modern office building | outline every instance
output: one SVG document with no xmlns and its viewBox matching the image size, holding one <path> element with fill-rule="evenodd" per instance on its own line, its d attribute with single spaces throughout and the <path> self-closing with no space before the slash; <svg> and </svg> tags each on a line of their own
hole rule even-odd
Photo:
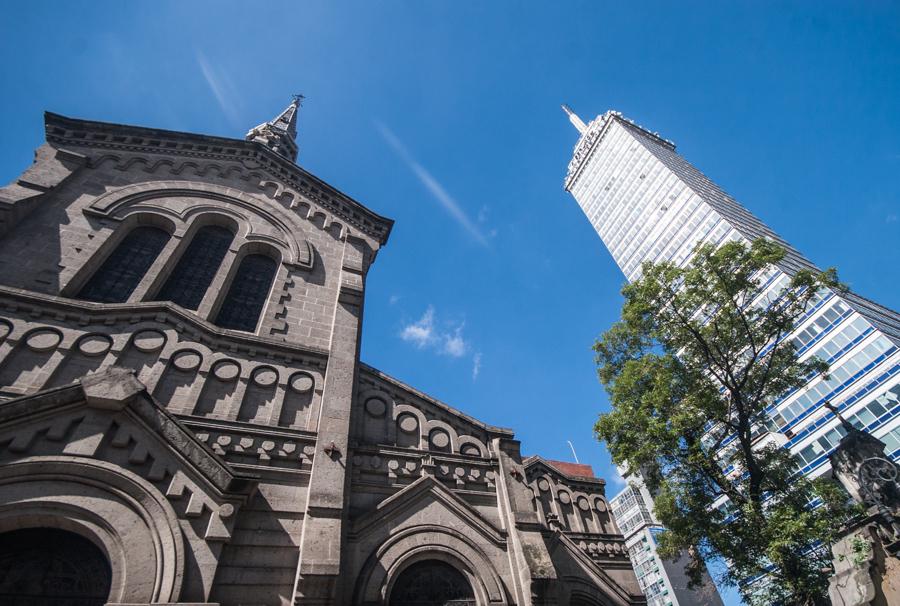
<svg viewBox="0 0 900 606">
<path fill-rule="evenodd" d="M 724 243 L 730 240 L 751 241 L 760 237 L 768 237 L 785 247 L 788 254 L 779 266 L 768 269 L 761 298 L 773 298 L 799 268 L 814 268 L 813 264 L 676 152 L 675 144 L 610 110 L 586 124 L 566 106 L 562 107 L 580 134 L 565 180 L 565 187 L 573 196 L 629 281 L 640 279 L 643 261 L 688 263 L 698 242 Z M 900 314 L 853 293 L 821 292 L 791 335 L 802 358 L 817 356 L 830 364 L 829 378 L 815 377 L 805 386 L 771 404 L 768 428 L 758 439 L 774 438 L 797 455 L 805 475 L 818 476 L 830 472 L 828 457 L 844 433 L 838 421 L 822 405 L 827 401 L 837 407 L 848 420 L 884 441 L 893 460 L 900 458 Z M 625 520 L 618 518 L 623 531 Z"/>
<path fill-rule="evenodd" d="M 664 529 L 652 512 L 652 498 L 646 486 L 632 478 L 627 487 L 609 501 L 613 516 L 625 538 L 628 552 L 639 584 L 647 599 L 648 606 L 722 606 L 722 601 L 710 578 L 699 588 L 692 589 L 688 587 L 689 580 L 684 572 L 686 562 L 684 557 L 674 561 L 661 559 L 656 550 L 656 536 Z"/>
</svg>

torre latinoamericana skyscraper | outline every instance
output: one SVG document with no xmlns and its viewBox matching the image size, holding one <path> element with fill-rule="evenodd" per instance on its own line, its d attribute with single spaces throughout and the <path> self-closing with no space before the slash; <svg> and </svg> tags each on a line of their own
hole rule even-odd
<svg viewBox="0 0 900 606">
<path fill-rule="evenodd" d="M 797 269 L 815 267 L 806 258 L 676 152 L 675 144 L 611 110 L 586 123 L 567 106 L 562 106 L 579 135 L 564 183 L 628 280 L 640 279 L 644 261 L 687 264 L 698 242 L 720 244 L 731 240 L 748 242 L 764 236 L 784 246 L 787 252 L 784 261 L 763 275 L 764 290 L 759 297 L 774 297 Z M 802 358 L 817 356 L 830 364 L 829 377 L 815 377 L 805 386 L 770 404 L 768 425 L 758 439 L 775 439 L 797 456 L 802 473 L 817 477 L 830 471 L 828 456 L 845 433 L 839 421 L 822 405 L 830 401 L 853 425 L 863 428 L 887 444 L 886 452 L 896 461 L 900 455 L 900 314 L 857 294 L 821 291 L 790 337 Z M 619 518 L 631 545 L 650 536 L 642 531 L 655 525 L 651 515 L 629 504 L 635 501 L 628 489 L 612 501 L 628 519 Z M 653 605 L 652 591 L 647 596 Z"/>
</svg>

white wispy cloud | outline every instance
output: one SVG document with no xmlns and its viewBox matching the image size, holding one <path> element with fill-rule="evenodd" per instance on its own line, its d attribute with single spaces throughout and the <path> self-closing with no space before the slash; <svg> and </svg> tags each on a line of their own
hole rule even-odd
<svg viewBox="0 0 900 606">
<path fill-rule="evenodd" d="M 473 381 L 477 380 L 481 370 L 482 356 L 481 352 L 476 352 L 473 357 L 472 378 Z"/>
<path fill-rule="evenodd" d="M 390 305 L 394 305 L 399 301 L 401 297 L 398 295 L 394 294 L 389 297 L 389 303 Z"/>
<path fill-rule="evenodd" d="M 459 325 L 452 333 L 442 335 L 443 339 L 442 352 L 453 357 L 460 357 L 464 356 L 468 349 L 468 345 L 462 336 L 463 325 Z"/>
<path fill-rule="evenodd" d="M 413 343 L 417 348 L 421 349 L 435 342 L 434 325 L 434 310 L 432 306 L 429 306 L 422 317 L 417 321 L 403 327 L 400 334 L 402 340 Z"/>
<path fill-rule="evenodd" d="M 198 50 L 196 54 L 197 63 L 208 85 L 223 113 L 232 125 L 239 128 L 247 125 L 241 125 L 237 106 L 239 93 L 228 75 L 223 71 L 212 66 L 202 52 Z"/>
<path fill-rule="evenodd" d="M 429 348 L 439 354 L 457 358 L 464 357 L 472 348 L 463 336 L 464 322 L 449 328 L 442 328 L 437 325 L 435 318 L 435 311 L 433 306 L 429 305 L 423 315 L 417 320 L 403 326 L 399 334 L 401 339 L 412 344 L 419 349 Z"/>
<path fill-rule="evenodd" d="M 477 226 L 469 217 L 459 204 L 433 176 L 430 172 L 426 169 L 415 159 L 396 135 L 384 124 L 376 121 L 376 126 L 379 132 L 388 144 L 407 165 L 414 174 L 435 199 L 466 232 L 481 245 L 488 246 L 488 241 Z"/>
</svg>

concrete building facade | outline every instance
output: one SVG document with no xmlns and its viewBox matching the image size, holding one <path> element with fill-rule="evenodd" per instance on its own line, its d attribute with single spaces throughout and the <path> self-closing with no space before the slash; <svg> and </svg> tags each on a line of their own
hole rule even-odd
<svg viewBox="0 0 900 606">
<path fill-rule="evenodd" d="M 755 304 L 773 302 L 792 274 L 801 268 L 815 268 L 811 262 L 676 152 L 674 144 L 611 110 L 586 124 L 567 106 L 563 107 L 579 134 L 565 181 L 565 189 L 571 193 L 629 282 L 641 278 L 642 262 L 671 262 L 684 267 L 698 243 L 721 244 L 730 240 L 748 242 L 761 237 L 773 239 L 787 250 L 784 261 L 761 276 L 764 287 Z M 887 444 L 887 453 L 894 461 L 900 459 L 900 314 L 856 294 L 821 291 L 790 336 L 803 360 L 815 355 L 831 364 L 828 377 L 813 377 L 807 385 L 770 404 L 767 426 L 758 428 L 757 440 L 775 440 L 797 456 L 803 473 L 813 477 L 831 473 L 828 458 L 846 432 L 823 404 L 829 401 L 856 426 L 875 435 Z M 723 443 L 723 458 L 735 445 L 732 437 Z"/>
<path fill-rule="evenodd" d="M 639 584 L 650 606 L 722 606 L 723 602 L 711 578 L 706 574 L 702 584 L 695 588 L 689 587 L 689 579 L 685 573 L 686 557 L 670 560 L 662 559 L 657 552 L 657 535 L 664 529 L 654 514 L 652 497 L 645 485 L 633 476 L 626 487 L 610 500 L 613 517 L 625 537 L 627 549 Z"/>
<path fill-rule="evenodd" d="M 281 114 L 240 140 L 81 120 L 46 113 L 46 138 L 31 167 L 0 192 L 0 597 L 3 603 L 297 605 L 403 604 L 624 606 L 644 603 L 600 480 L 585 471 L 535 457 L 524 461 L 512 430 L 487 425 L 359 361 L 366 274 L 388 237 L 393 223 L 296 165 L 297 99 Z"/>
</svg>

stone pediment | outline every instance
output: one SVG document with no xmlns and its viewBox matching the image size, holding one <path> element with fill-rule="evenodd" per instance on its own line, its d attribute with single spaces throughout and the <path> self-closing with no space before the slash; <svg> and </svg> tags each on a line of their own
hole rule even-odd
<svg viewBox="0 0 900 606">
<path fill-rule="evenodd" d="M 255 490 L 256 482 L 253 477 L 238 474 L 171 414 L 154 401 L 130 371 L 117 367 L 106 371 L 87 376 L 77 383 L 4 402 L 0 406 L 0 469 L 27 461 L 95 459 L 116 465 L 154 485 L 167 500 L 182 502 L 178 507 L 186 518 L 198 518 L 203 528 L 202 538 L 208 541 L 229 541 L 236 511 Z"/>
<path fill-rule="evenodd" d="M 619 606 L 627 606 L 634 603 L 635 595 L 631 595 L 622 585 L 621 580 L 614 579 L 610 574 L 588 556 L 576 543 L 563 533 L 555 532 L 548 542 L 549 552 L 559 579 L 570 592 L 570 599 L 579 595 L 602 598 L 601 603 Z M 618 565 L 618 569 L 627 573 L 631 572 L 631 563 L 626 559 Z M 634 582 L 633 592 L 639 595 L 640 590 Z"/>
<path fill-rule="evenodd" d="M 379 529 L 389 529 L 393 532 L 407 525 L 412 526 L 435 525 L 460 530 L 471 529 L 492 543 L 505 546 L 506 533 L 498 528 L 475 509 L 432 477 L 425 476 L 384 500 L 374 510 L 363 515 L 352 522 L 351 533 L 355 538 L 360 538 Z"/>
<path fill-rule="evenodd" d="M 272 187 L 273 198 L 290 198 L 289 204 L 306 199 L 316 207 L 310 209 L 309 215 L 326 214 L 338 218 L 343 224 L 352 226 L 382 245 L 386 243 L 394 221 L 379 215 L 259 142 L 76 119 L 45 112 L 46 140 L 52 145 L 76 148 L 84 152 L 90 167 L 110 158 L 124 168 L 134 154 L 173 157 L 177 161 L 165 163 L 176 175 L 189 168 L 202 174 L 226 174 L 234 170 L 245 180 L 256 182 L 264 189 Z M 146 164 L 148 171 L 156 169 L 156 164 Z"/>
</svg>

